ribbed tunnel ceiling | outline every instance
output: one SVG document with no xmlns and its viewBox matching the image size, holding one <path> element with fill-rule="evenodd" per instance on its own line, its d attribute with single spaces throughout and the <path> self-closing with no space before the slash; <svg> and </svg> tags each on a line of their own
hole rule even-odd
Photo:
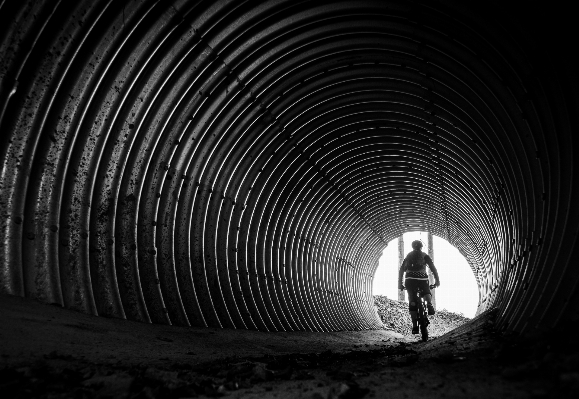
<svg viewBox="0 0 579 399">
<path fill-rule="evenodd" d="M 578 234 L 577 189 L 571 185 L 577 168 L 571 151 L 577 130 L 577 75 L 551 58 L 547 47 L 507 12 L 445 2 L 424 5 L 401 1 L 127 1 L 7 1 L 0 2 L 1 139 L 0 212 L 1 258 L 0 283 L 2 292 L 35 298 L 89 313 L 155 323 L 269 330 L 355 330 L 381 327 L 372 300 L 372 279 L 386 243 L 406 231 L 427 230 L 451 242 L 466 257 L 476 277 L 480 294 L 479 312 L 498 306 L 500 326 L 516 330 L 557 324 L 577 287 L 578 275 L 570 258 Z M 438 265 L 443 281 L 445 265 Z"/>
</svg>

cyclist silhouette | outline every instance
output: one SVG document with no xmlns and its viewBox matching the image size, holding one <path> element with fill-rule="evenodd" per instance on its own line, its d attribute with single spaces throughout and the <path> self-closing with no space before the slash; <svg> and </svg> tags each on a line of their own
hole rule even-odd
<svg viewBox="0 0 579 399">
<path fill-rule="evenodd" d="M 422 295 L 426 301 L 429 315 L 436 314 L 432 302 L 432 297 L 429 285 L 428 275 L 426 271 L 426 265 L 430 268 L 435 278 L 435 285 L 437 288 L 440 284 L 438 273 L 434 265 L 432 260 L 428 255 L 421 251 L 423 244 L 420 240 L 416 240 L 411 243 L 413 251 L 409 252 L 405 258 L 399 270 L 399 289 L 407 288 L 409 301 L 409 311 L 411 316 L 413 328 L 412 329 L 412 334 L 418 334 L 419 330 L 417 323 L 418 316 L 417 311 L 416 295 L 419 287 L 422 291 Z M 403 277 L 405 272 L 406 274 L 403 285 Z"/>
</svg>

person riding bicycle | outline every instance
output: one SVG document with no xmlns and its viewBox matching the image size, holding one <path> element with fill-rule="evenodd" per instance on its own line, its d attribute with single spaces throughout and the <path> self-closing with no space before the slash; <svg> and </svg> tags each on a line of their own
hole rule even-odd
<svg viewBox="0 0 579 399">
<path fill-rule="evenodd" d="M 420 240 L 416 240 L 411 243 L 413 251 L 409 252 L 405 258 L 399 270 L 399 290 L 406 288 L 408 292 L 409 304 L 409 311 L 411 316 L 413 328 L 412 329 L 412 334 L 418 334 L 419 330 L 417 323 L 418 316 L 417 312 L 418 306 L 416 302 L 416 295 L 419 287 L 422 291 L 422 295 L 426 301 L 429 315 L 434 315 L 435 311 L 432 302 L 432 297 L 429 285 L 429 279 L 426 270 L 427 265 L 435 277 L 435 285 L 437 288 L 440 284 L 438 273 L 429 255 L 421 251 L 423 244 Z M 403 284 L 403 274 L 406 273 L 405 279 Z"/>
</svg>

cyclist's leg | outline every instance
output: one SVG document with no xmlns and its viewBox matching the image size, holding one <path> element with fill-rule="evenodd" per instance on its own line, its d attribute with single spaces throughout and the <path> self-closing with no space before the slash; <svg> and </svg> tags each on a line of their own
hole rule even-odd
<svg viewBox="0 0 579 399">
<path fill-rule="evenodd" d="M 404 281 L 407 290 L 409 303 L 409 311 L 411 318 L 412 322 L 413 330 L 416 330 L 418 326 L 417 322 L 418 318 L 418 314 L 417 310 L 418 308 L 417 297 L 416 280 L 408 279 Z"/>
<path fill-rule="evenodd" d="M 421 281 L 421 289 L 423 293 L 422 296 L 427 304 L 428 312 L 429 315 L 434 315 L 435 313 L 434 306 L 433 308 L 432 301 L 432 297 L 428 281 Z"/>
</svg>

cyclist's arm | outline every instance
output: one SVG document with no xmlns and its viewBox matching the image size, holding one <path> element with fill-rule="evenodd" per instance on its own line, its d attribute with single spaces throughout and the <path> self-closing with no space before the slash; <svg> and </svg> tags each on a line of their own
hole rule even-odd
<svg viewBox="0 0 579 399">
<path fill-rule="evenodd" d="M 399 289 L 403 289 L 403 278 L 406 266 L 406 259 L 405 259 L 402 264 L 399 270 Z"/>
<path fill-rule="evenodd" d="M 435 285 L 438 286 L 440 285 L 440 281 L 438 273 L 436 268 L 430 256 L 427 255 L 424 257 L 425 261 L 432 272 L 435 278 Z"/>
</svg>

